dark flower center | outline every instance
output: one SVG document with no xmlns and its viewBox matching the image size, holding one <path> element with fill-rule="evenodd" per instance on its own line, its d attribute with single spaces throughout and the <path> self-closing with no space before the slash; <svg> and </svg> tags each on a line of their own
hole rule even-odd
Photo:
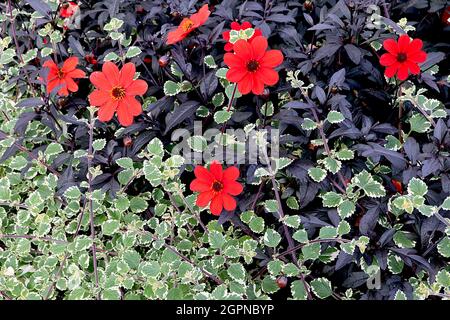
<svg viewBox="0 0 450 320">
<path fill-rule="evenodd" d="M 119 86 L 115 87 L 111 90 L 111 95 L 114 100 L 120 100 L 124 98 L 126 94 L 126 92 L 124 88 Z"/>
<path fill-rule="evenodd" d="M 399 62 L 403 62 L 407 60 L 407 54 L 405 53 L 398 53 L 397 57 L 397 61 Z"/>
<path fill-rule="evenodd" d="M 217 180 L 213 182 L 212 187 L 213 191 L 218 192 L 219 192 L 223 189 L 223 185 L 219 180 L 218 182 Z"/>
<path fill-rule="evenodd" d="M 58 69 L 57 73 L 57 77 L 60 79 L 63 79 L 65 74 L 62 70 L 63 69 Z"/>
<path fill-rule="evenodd" d="M 250 60 L 247 64 L 246 66 L 248 71 L 250 72 L 254 72 L 258 70 L 259 66 L 259 62 L 255 60 Z"/>
</svg>

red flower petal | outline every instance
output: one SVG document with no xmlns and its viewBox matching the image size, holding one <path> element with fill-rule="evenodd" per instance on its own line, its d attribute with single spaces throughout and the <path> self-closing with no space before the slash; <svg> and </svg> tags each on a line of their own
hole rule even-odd
<svg viewBox="0 0 450 320">
<path fill-rule="evenodd" d="M 102 70 L 109 83 L 113 86 L 115 86 L 119 85 L 119 81 L 120 75 L 118 67 L 113 63 L 109 61 L 108 61 L 103 65 Z"/>
<path fill-rule="evenodd" d="M 86 76 L 85 72 L 79 69 L 75 69 L 73 70 L 68 72 L 66 75 L 72 78 L 82 78 L 86 77 Z"/>
<path fill-rule="evenodd" d="M 210 186 L 214 181 L 214 177 L 207 169 L 202 166 L 196 166 L 194 170 L 194 173 L 197 179 L 201 180 L 209 184 Z"/>
<path fill-rule="evenodd" d="M 57 79 L 50 81 L 47 85 L 47 91 L 49 94 L 52 93 L 53 90 L 61 84 L 60 80 L 58 79 Z"/>
<path fill-rule="evenodd" d="M 278 72 L 275 71 L 275 70 L 267 68 L 262 68 L 257 72 L 258 76 L 258 79 L 261 79 L 266 85 L 270 85 L 270 86 L 275 84 L 279 81 L 279 77 Z"/>
<path fill-rule="evenodd" d="M 236 200 L 232 197 L 230 195 L 223 193 L 225 194 L 222 194 L 223 205 L 224 209 L 228 211 L 232 211 L 236 209 Z"/>
<path fill-rule="evenodd" d="M 256 37 L 252 40 L 251 45 L 253 56 L 254 59 L 257 60 L 261 59 L 264 55 L 266 51 L 268 46 L 267 39 L 264 37 L 262 36 L 258 36 L 260 37 Z"/>
<path fill-rule="evenodd" d="M 222 181 L 222 173 L 223 175 L 222 165 L 219 163 L 215 161 L 213 161 L 210 166 L 210 171 L 212 175 L 213 175 L 216 180 L 221 181 Z"/>
<path fill-rule="evenodd" d="M 121 125 L 126 127 L 131 125 L 132 123 L 133 125 L 133 120 L 134 118 L 132 114 L 125 103 L 123 102 L 125 101 L 120 101 L 118 104 L 117 111 L 117 115 L 119 122 Z"/>
<path fill-rule="evenodd" d="M 247 94 L 252 90 L 253 82 L 253 75 L 249 73 L 247 73 L 247 74 L 244 78 L 243 77 L 239 83 L 238 81 L 238 89 L 241 94 Z"/>
<path fill-rule="evenodd" d="M 55 71 L 58 70 L 58 67 L 53 60 L 50 59 L 50 60 L 45 61 L 43 65 L 43 67 L 47 67 L 47 68 L 55 70 Z"/>
<path fill-rule="evenodd" d="M 397 74 L 398 79 L 403 81 L 407 79 L 409 74 L 408 73 L 408 65 L 405 63 L 401 64 L 400 65 Z"/>
<path fill-rule="evenodd" d="M 231 82 L 238 82 L 242 80 L 248 73 L 245 68 L 231 68 L 227 71 L 226 76 L 227 80 Z"/>
<path fill-rule="evenodd" d="M 120 84 L 125 88 L 127 88 L 133 81 L 134 76 L 136 71 L 136 67 L 135 67 L 134 63 L 126 63 L 122 68 L 120 71 Z"/>
<path fill-rule="evenodd" d="M 228 52 L 233 50 L 234 46 L 232 43 L 227 42 L 224 47 L 224 50 Z"/>
<path fill-rule="evenodd" d="M 398 69 L 399 65 L 400 64 L 396 63 L 386 68 L 385 73 L 384 73 L 386 77 L 391 78 L 395 75 Z"/>
<path fill-rule="evenodd" d="M 141 114 L 142 112 L 142 110 L 141 103 L 132 96 L 127 96 L 123 99 L 122 103 L 126 105 L 129 111 L 132 116 L 137 116 Z"/>
<path fill-rule="evenodd" d="M 406 63 L 408 67 L 408 68 L 411 73 L 412 74 L 416 75 L 420 73 L 420 66 L 419 68 L 418 64 L 408 60 L 407 62 L 406 60 Z"/>
<path fill-rule="evenodd" d="M 261 67 L 270 68 L 274 68 L 281 64 L 283 61 L 283 55 L 281 51 L 279 50 L 268 50 L 265 54 L 263 58 L 261 59 L 260 64 Z"/>
<path fill-rule="evenodd" d="M 140 80 L 134 80 L 126 89 L 126 94 L 129 95 L 141 95 L 145 94 L 148 88 L 146 81 L 142 80 L 138 79 Z"/>
<path fill-rule="evenodd" d="M 259 29 L 255 29 L 254 33 L 251 39 L 250 38 L 250 43 L 255 37 L 259 36 L 262 36 L 263 35 L 261 30 Z"/>
<path fill-rule="evenodd" d="M 58 78 L 58 72 L 57 74 L 58 70 L 56 69 L 49 69 L 49 71 L 47 77 L 47 82 L 51 82 L 50 81 L 55 79 Z"/>
<path fill-rule="evenodd" d="M 264 78 L 260 77 L 261 73 L 260 70 L 259 72 L 255 73 L 252 74 L 253 80 L 252 78 L 253 87 L 252 85 L 252 90 L 253 94 L 258 95 L 259 95 L 263 94 L 264 90 L 264 82 L 267 80 Z M 271 69 L 266 69 L 274 72 L 278 75 L 275 71 Z"/>
<path fill-rule="evenodd" d="M 204 192 L 210 190 L 211 190 L 211 184 L 204 181 L 198 179 L 194 179 L 190 184 L 190 190 L 194 192 Z"/>
<path fill-rule="evenodd" d="M 208 8 L 208 4 L 206 4 L 202 6 L 197 13 L 193 14 L 190 18 L 194 24 L 193 27 L 193 28 L 197 28 L 202 25 L 206 22 L 211 13 Z"/>
<path fill-rule="evenodd" d="M 236 67 L 241 68 L 245 68 L 245 61 L 240 57 L 235 54 L 231 53 L 226 53 L 224 56 L 224 61 L 227 66 L 231 68 Z"/>
<path fill-rule="evenodd" d="M 214 196 L 214 192 L 210 190 L 208 191 L 206 191 L 199 194 L 196 201 L 196 205 L 200 207 L 203 207 L 207 206 L 213 197 Z"/>
<path fill-rule="evenodd" d="M 78 86 L 73 79 L 69 77 L 65 77 L 65 80 L 67 85 L 67 89 L 71 92 L 77 92 L 78 90 Z"/>
<path fill-rule="evenodd" d="M 67 85 L 65 79 L 61 79 L 60 82 L 60 83 L 62 87 L 59 89 L 58 94 L 61 96 L 68 96 L 69 94 L 67 87 Z"/>
<path fill-rule="evenodd" d="M 386 39 L 383 43 L 383 47 L 389 52 L 392 54 L 396 55 L 398 52 L 398 47 L 397 42 L 393 39 Z"/>
<path fill-rule="evenodd" d="M 99 106 L 103 105 L 108 102 L 111 98 L 110 94 L 106 91 L 102 90 L 94 90 L 89 96 L 89 101 L 91 105 L 95 106 Z"/>
<path fill-rule="evenodd" d="M 249 43 L 246 41 L 242 39 L 234 43 L 234 48 L 235 54 L 239 56 L 241 59 L 242 60 L 247 61 L 252 59 L 253 58 L 252 49 Z"/>
<path fill-rule="evenodd" d="M 185 32 L 180 28 L 179 27 L 169 32 L 168 35 L 167 39 L 166 44 L 171 45 L 176 43 L 182 40 L 186 37 L 188 33 Z"/>
<path fill-rule="evenodd" d="M 409 48 L 410 41 L 410 37 L 407 35 L 401 35 L 398 40 L 398 51 L 401 52 L 407 52 Z"/>
<path fill-rule="evenodd" d="M 78 64 L 78 58 L 76 57 L 71 57 L 67 59 L 66 59 L 63 64 L 62 71 L 65 73 L 69 72 L 75 69 Z"/>
<path fill-rule="evenodd" d="M 93 85 L 97 88 L 99 89 L 108 91 L 112 89 L 112 85 L 106 77 L 104 73 L 103 72 L 95 71 L 97 72 L 93 72 L 90 76 L 90 80 Z"/>
<path fill-rule="evenodd" d="M 229 41 L 230 37 L 230 32 L 228 29 L 226 32 L 225 30 L 222 34 L 222 36 L 225 41 Z"/>
<path fill-rule="evenodd" d="M 241 30 L 245 30 L 249 28 L 252 28 L 252 24 L 250 22 L 246 21 L 244 21 L 241 25 Z"/>
<path fill-rule="evenodd" d="M 383 66 L 389 66 L 397 62 L 397 60 L 396 56 L 395 56 L 390 53 L 384 53 L 380 58 L 380 64 Z"/>
<path fill-rule="evenodd" d="M 224 185 L 223 192 L 231 195 L 236 196 L 242 193 L 243 189 L 243 187 L 239 182 L 233 181 L 228 181 L 224 183 Z"/>
<path fill-rule="evenodd" d="M 231 166 L 224 170 L 223 175 L 223 182 L 233 181 L 237 179 L 239 177 L 240 173 L 238 168 L 234 166 Z"/>
<path fill-rule="evenodd" d="M 415 52 L 410 55 L 408 55 L 408 60 L 410 60 L 416 63 L 421 63 L 425 62 L 427 58 L 427 54 L 423 51 L 417 51 L 419 52 Z"/>
<path fill-rule="evenodd" d="M 220 215 L 223 209 L 223 198 L 222 194 L 217 194 L 212 200 L 210 204 L 210 209 L 212 214 L 217 216 Z"/>
<path fill-rule="evenodd" d="M 231 29 L 234 30 L 241 30 L 241 25 L 237 22 L 233 21 L 232 23 L 231 21 Z"/>
<path fill-rule="evenodd" d="M 109 100 L 108 102 L 103 105 L 99 107 L 98 114 L 98 119 L 103 122 L 107 122 L 111 120 L 114 115 L 114 114 L 116 111 L 118 103 L 115 101 Z"/>
<path fill-rule="evenodd" d="M 421 39 L 413 39 L 409 46 L 409 51 L 410 53 L 414 52 L 419 51 L 422 49 L 423 45 L 423 43 Z"/>
</svg>

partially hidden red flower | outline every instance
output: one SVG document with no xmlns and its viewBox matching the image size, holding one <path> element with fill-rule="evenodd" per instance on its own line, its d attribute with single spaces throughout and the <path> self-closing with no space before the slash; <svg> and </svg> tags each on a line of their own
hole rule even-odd
<svg viewBox="0 0 450 320">
<path fill-rule="evenodd" d="M 403 187 L 401 182 L 395 179 L 391 179 L 391 181 L 394 187 L 398 193 L 402 194 L 403 192 Z"/>
<path fill-rule="evenodd" d="M 237 167 L 233 166 L 223 170 L 221 164 L 215 161 L 211 163 L 209 170 L 200 165 L 195 167 L 194 172 L 196 178 L 191 182 L 190 187 L 191 191 L 200 193 L 197 198 L 196 205 L 200 207 L 206 207 L 209 203 L 211 213 L 217 216 L 221 214 L 223 208 L 228 211 L 233 211 L 236 207 L 236 200 L 231 196 L 238 196 L 243 190 L 242 185 L 235 180 L 239 177 L 239 171 Z"/>
<path fill-rule="evenodd" d="M 190 33 L 205 23 L 211 13 L 208 8 L 207 4 L 203 5 L 199 11 L 188 18 L 187 17 L 183 19 L 178 27 L 174 30 L 169 32 L 166 43 L 169 45 L 176 43 L 182 40 Z"/>
<path fill-rule="evenodd" d="M 51 59 L 44 62 L 43 67 L 49 68 L 49 70 L 46 81 L 47 81 L 47 92 L 50 93 L 56 88 L 59 87 L 58 94 L 61 96 L 68 96 L 69 92 L 78 92 L 78 84 L 72 79 L 82 78 L 86 76 L 85 72 L 81 70 L 76 68 L 78 64 L 78 57 L 70 57 L 65 60 L 61 68 Z"/>
<path fill-rule="evenodd" d="M 60 12 L 60 16 L 64 18 L 68 18 L 72 16 L 76 11 L 78 8 L 78 7 L 77 3 L 71 1 L 67 3 L 66 3 L 61 6 Z"/>
<path fill-rule="evenodd" d="M 231 25 L 231 30 L 224 31 L 222 34 L 223 38 L 227 42 L 224 47 L 224 50 L 228 52 L 233 51 L 234 45 L 233 43 L 229 42 L 230 38 L 230 31 L 233 30 L 237 31 L 244 30 L 251 28 L 252 28 L 252 24 L 246 21 L 241 24 L 237 22 L 232 22 Z M 254 33 L 250 39 L 247 40 L 250 42 L 257 36 L 262 36 L 262 33 L 260 29 L 256 28 L 255 27 Z"/>
<path fill-rule="evenodd" d="M 85 59 L 88 63 L 93 65 L 97 65 L 98 62 L 94 54 L 87 54 L 86 56 L 85 54 Z"/>
<path fill-rule="evenodd" d="M 447 6 L 444 10 L 441 17 L 441 20 L 443 24 L 449 26 L 450 24 L 450 6 Z"/>
<path fill-rule="evenodd" d="M 257 95 L 261 95 L 264 91 L 264 85 L 274 86 L 279 80 L 278 72 L 273 69 L 283 62 L 283 56 L 280 50 L 267 50 L 268 45 L 266 37 L 258 36 L 253 39 L 251 43 L 242 39 L 237 41 L 234 45 L 234 53 L 226 53 L 224 56 L 224 63 L 230 68 L 227 72 L 226 77 L 231 82 L 237 83 L 240 94 L 246 94 L 252 92 Z"/>
<path fill-rule="evenodd" d="M 383 46 L 388 52 L 382 55 L 380 59 L 380 64 L 386 67 L 385 74 L 386 77 L 391 78 L 397 75 L 398 79 L 402 81 L 408 79 L 409 73 L 416 75 L 420 73 L 419 63 L 423 63 L 427 59 L 427 54 L 422 50 L 423 42 L 419 39 L 413 39 L 412 42 L 408 35 L 401 35 L 397 42 L 393 39 L 388 39 L 383 42 Z"/>
<path fill-rule="evenodd" d="M 137 95 L 143 95 L 148 89 L 147 83 L 143 80 L 134 80 L 136 69 L 134 63 L 126 63 L 121 70 L 113 63 L 109 61 L 102 65 L 102 71 L 93 72 L 90 76 L 90 80 L 96 89 L 89 96 L 89 100 L 91 105 L 99 107 L 98 116 L 99 120 L 105 122 L 110 121 L 116 112 L 120 124 L 124 126 L 128 126 L 132 124 L 135 117 L 142 113 L 141 103 L 134 97 Z"/>
</svg>

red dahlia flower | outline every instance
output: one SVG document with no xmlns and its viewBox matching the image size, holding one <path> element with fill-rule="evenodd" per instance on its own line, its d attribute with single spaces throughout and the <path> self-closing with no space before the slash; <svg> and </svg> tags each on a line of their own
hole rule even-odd
<svg viewBox="0 0 450 320">
<path fill-rule="evenodd" d="M 60 10 L 60 16 L 64 18 L 68 18 L 72 16 L 76 11 L 78 8 L 78 7 L 77 3 L 70 1 L 72 2 L 70 2 L 63 4 Z"/>
<path fill-rule="evenodd" d="M 134 80 L 136 69 L 134 63 L 126 63 L 120 71 L 114 63 L 107 61 L 102 68 L 102 72 L 93 72 L 90 76 L 90 80 L 96 88 L 89 96 L 90 104 L 99 107 L 98 116 L 100 121 L 106 122 L 111 120 L 116 112 L 121 125 L 128 126 L 132 124 L 134 117 L 142 113 L 141 103 L 134 97 L 137 95 L 143 95 L 148 89 L 147 83 L 143 80 Z"/>
<path fill-rule="evenodd" d="M 69 92 L 78 92 L 78 86 L 73 79 L 78 78 L 82 78 L 86 76 L 84 71 L 75 68 L 78 64 L 78 57 L 70 57 L 64 61 L 62 68 L 59 68 L 55 62 L 51 59 L 44 62 L 43 67 L 49 68 L 49 72 L 47 76 L 47 92 L 50 94 L 56 87 L 60 87 L 57 93 L 61 96 L 68 96 Z"/>
<path fill-rule="evenodd" d="M 182 40 L 190 33 L 205 23 L 211 13 L 208 8 L 208 4 L 204 4 L 198 12 L 192 15 L 188 18 L 184 18 L 176 29 L 168 33 L 167 44 L 170 45 L 178 42 Z"/>
<path fill-rule="evenodd" d="M 248 94 L 251 90 L 254 94 L 261 95 L 264 91 L 264 85 L 273 85 L 277 83 L 279 79 L 278 73 L 273 69 L 283 62 L 283 56 L 280 50 L 270 50 L 266 51 L 268 45 L 266 37 L 258 36 L 253 39 L 251 43 L 244 40 L 238 40 L 234 45 L 234 53 L 226 53 L 224 56 L 224 63 L 230 68 L 226 75 L 228 81 L 237 83 L 240 94 Z"/>
<path fill-rule="evenodd" d="M 230 37 L 230 31 L 233 30 L 237 31 L 244 30 L 251 28 L 252 28 L 252 24 L 251 23 L 246 21 L 241 24 L 237 22 L 232 22 L 231 25 L 231 30 L 225 31 L 222 34 L 223 37 L 226 42 L 227 40 L 227 42 L 224 47 L 224 50 L 228 52 L 233 51 L 234 44 L 230 42 L 229 43 Z M 254 38 L 258 36 L 262 36 L 262 33 L 260 29 L 256 28 L 253 35 L 248 41 L 251 42 Z"/>
<path fill-rule="evenodd" d="M 388 39 L 384 41 L 383 46 L 389 52 L 382 55 L 380 59 L 380 64 L 387 67 L 385 71 L 385 77 L 392 78 L 396 73 L 399 80 L 406 80 L 408 77 L 408 69 L 411 74 L 417 75 L 420 71 L 419 63 L 422 63 L 426 60 L 427 54 L 421 50 L 423 44 L 420 39 L 415 39 L 411 41 L 410 37 L 407 35 L 401 35 L 398 40 L 398 42 L 392 39 Z"/>
<path fill-rule="evenodd" d="M 196 166 L 194 172 L 196 178 L 191 182 L 190 187 L 191 191 L 200 193 L 197 198 L 196 205 L 200 207 L 205 207 L 210 203 L 210 209 L 212 214 L 217 216 L 221 214 L 223 208 L 228 211 L 234 210 L 236 207 L 236 200 L 231 196 L 238 196 L 243 190 L 242 185 L 235 180 L 239 177 L 239 169 L 233 165 L 225 170 L 222 170 L 222 165 L 217 162 L 212 162 L 209 170 L 201 166 Z"/>
</svg>

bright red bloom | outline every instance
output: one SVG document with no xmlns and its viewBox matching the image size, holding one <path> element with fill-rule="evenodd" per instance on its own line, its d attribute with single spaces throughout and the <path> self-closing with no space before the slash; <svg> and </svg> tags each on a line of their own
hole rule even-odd
<svg viewBox="0 0 450 320">
<path fill-rule="evenodd" d="M 224 50 L 228 52 L 233 51 L 234 45 L 233 43 L 229 42 L 230 38 L 230 31 L 233 30 L 239 31 L 241 30 L 245 30 L 253 27 L 251 23 L 246 21 L 241 24 L 237 22 L 232 22 L 231 25 L 231 30 L 225 31 L 222 34 L 223 37 L 226 42 L 227 40 L 227 42 L 224 47 Z M 262 36 L 262 33 L 260 29 L 256 28 L 253 35 L 248 41 L 251 42 L 254 38 L 258 36 Z"/>
<path fill-rule="evenodd" d="M 260 36 L 254 38 L 251 43 L 244 40 L 238 40 L 234 45 L 234 53 L 226 53 L 224 56 L 224 63 L 230 68 L 226 75 L 228 81 L 237 83 L 240 94 L 248 94 L 251 90 L 254 94 L 261 95 L 264 91 L 264 85 L 275 85 L 279 80 L 279 74 L 273 69 L 283 62 L 283 56 L 280 50 L 270 50 L 266 51 L 268 45 L 266 37 Z"/>
<path fill-rule="evenodd" d="M 402 194 L 403 192 L 403 187 L 401 182 L 395 179 L 391 179 L 391 181 L 394 187 L 398 193 Z"/>
<path fill-rule="evenodd" d="M 234 210 L 236 207 L 236 200 L 231 196 L 238 196 L 243 190 L 242 185 L 235 180 L 239 177 L 239 171 L 237 167 L 233 166 L 223 170 L 221 164 L 215 161 L 211 163 L 209 170 L 202 166 L 195 166 L 194 173 L 196 177 L 191 183 L 190 186 L 191 191 L 200 193 L 197 198 L 196 205 L 200 207 L 205 207 L 210 203 L 210 210 L 212 214 L 217 216 L 221 214 L 223 208 L 228 211 Z"/>
<path fill-rule="evenodd" d="M 78 86 L 73 79 L 78 78 L 82 78 L 86 76 L 85 72 L 81 70 L 76 68 L 78 64 L 78 57 L 70 57 L 64 61 L 62 68 L 59 68 L 57 64 L 51 59 L 44 62 L 43 67 L 49 68 L 49 72 L 46 79 L 47 83 L 47 92 L 50 94 L 56 87 L 60 87 L 57 93 L 61 96 L 68 96 L 69 92 L 78 92 Z"/>
<path fill-rule="evenodd" d="M 99 120 L 105 122 L 110 121 L 116 112 L 120 124 L 124 126 L 132 125 L 134 117 L 140 115 L 142 111 L 141 103 L 134 97 L 137 95 L 143 95 L 148 89 L 147 83 L 143 80 L 134 80 L 136 69 L 134 63 L 126 63 L 120 71 L 114 63 L 109 61 L 102 65 L 102 72 L 93 72 L 90 76 L 90 80 L 96 88 L 89 96 L 89 100 L 91 105 L 99 107 L 98 116 Z"/>
<path fill-rule="evenodd" d="M 176 43 L 182 40 L 190 33 L 205 23 L 211 13 L 208 8 L 208 4 L 204 4 L 198 12 L 192 15 L 188 18 L 184 18 L 176 29 L 168 33 L 168 37 L 166 43 L 169 45 Z"/>
<path fill-rule="evenodd" d="M 60 10 L 60 16 L 64 18 L 68 18 L 72 16 L 76 11 L 78 8 L 78 7 L 77 3 L 73 2 L 70 2 L 63 4 Z"/>
<path fill-rule="evenodd" d="M 409 73 L 416 75 L 420 73 L 420 68 L 417 64 L 422 63 L 426 60 L 427 54 L 421 50 L 423 45 L 422 41 L 418 39 L 411 40 L 408 35 L 401 35 L 397 42 L 393 39 L 388 39 L 384 41 L 383 46 L 389 52 L 382 55 L 380 59 L 380 64 L 387 67 L 385 71 L 385 76 L 390 78 L 397 74 L 398 79 L 403 81 L 408 78 Z"/>
</svg>

